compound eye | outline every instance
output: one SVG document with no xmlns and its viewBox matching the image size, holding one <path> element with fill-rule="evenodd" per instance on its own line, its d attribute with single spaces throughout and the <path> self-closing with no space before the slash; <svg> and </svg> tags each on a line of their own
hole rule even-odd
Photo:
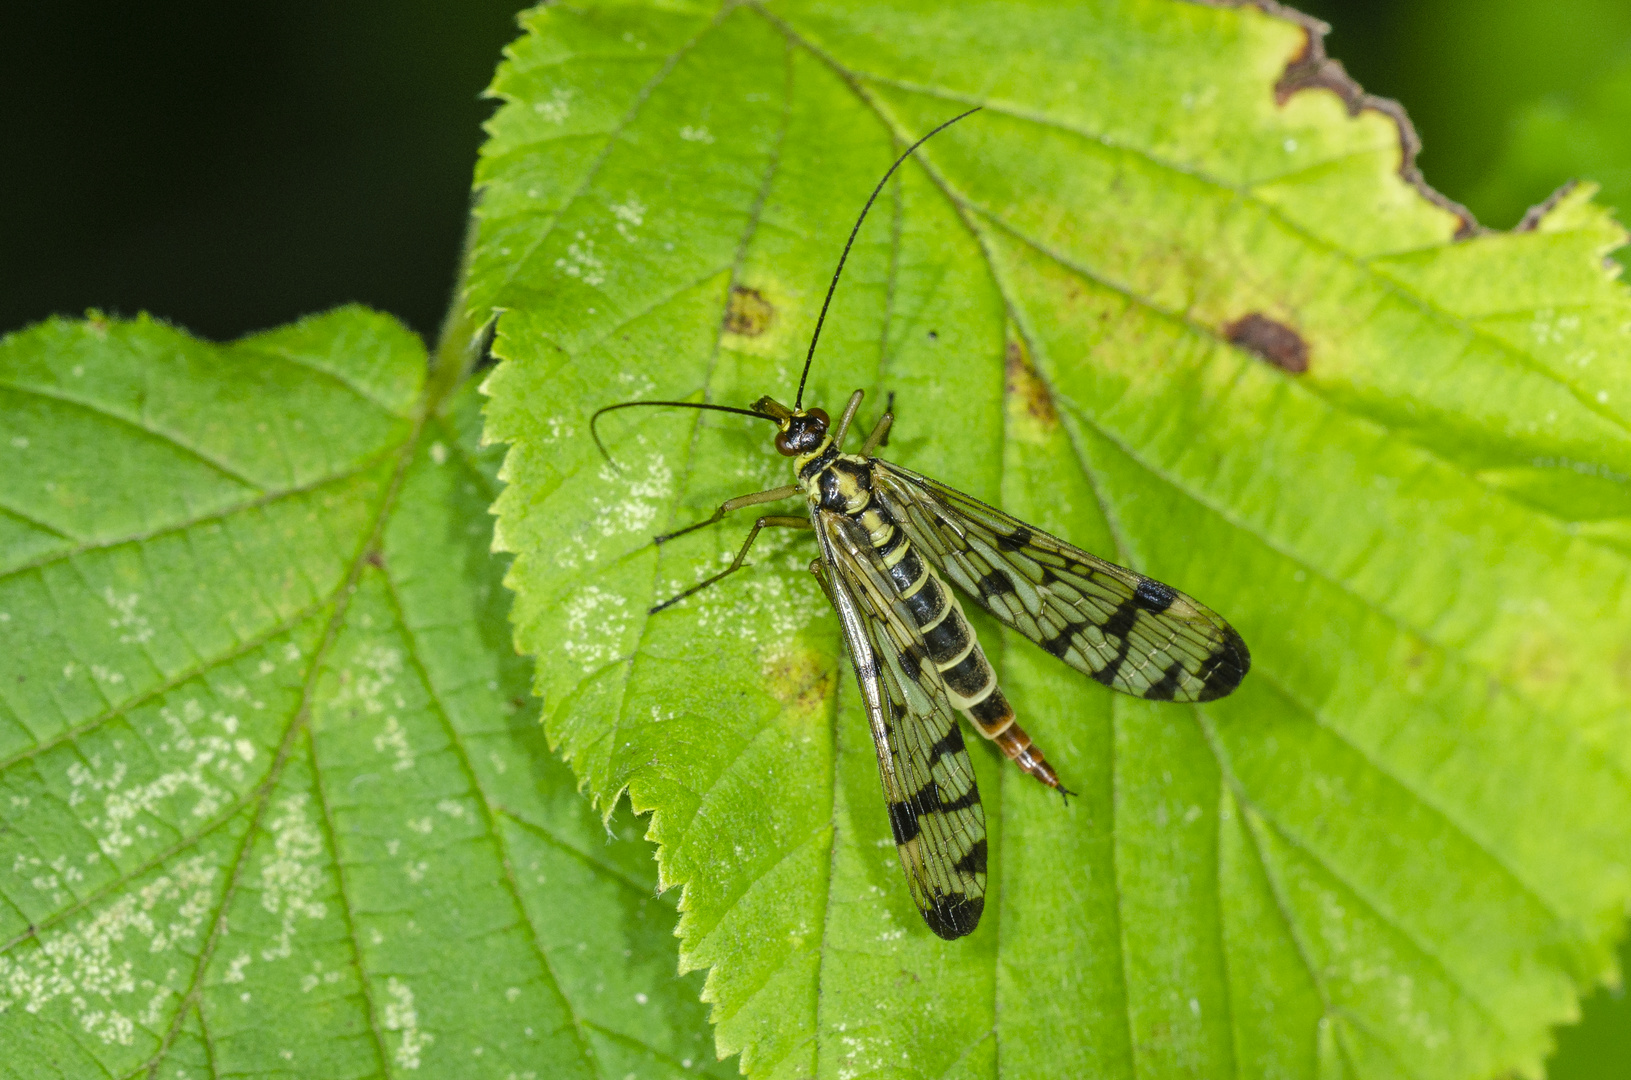
<svg viewBox="0 0 1631 1080">
<path fill-rule="evenodd" d="M 789 431 L 780 431 L 776 436 L 774 442 L 775 447 L 780 454 L 784 456 L 795 456 L 798 452 L 789 442 Z"/>
<path fill-rule="evenodd" d="M 819 408 L 814 408 L 808 411 L 807 415 L 813 435 L 818 439 L 826 433 L 830 425 L 830 417 L 825 411 Z"/>
</svg>

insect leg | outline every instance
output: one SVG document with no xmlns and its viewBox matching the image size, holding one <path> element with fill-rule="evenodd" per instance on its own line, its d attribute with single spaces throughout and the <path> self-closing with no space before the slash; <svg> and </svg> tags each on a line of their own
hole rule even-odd
<svg viewBox="0 0 1631 1080">
<path fill-rule="evenodd" d="M 833 435 L 833 445 L 842 450 L 843 444 L 847 430 L 864 396 L 864 390 L 857 389 L 852 394 L 841 416 Z"/>
<path fill-rule="evenodd" d="M 728 513 L 744 507 L 788 499 L 800 494 L 801 490 L 797 485 L 788 485 L 783 487 L 733 498 L 722 504 L 711 517 L 675 531 L 655 537 L 652 542 L 659 545 L 677 537 L 718 522 Z"/>
<path fill-rule="evenodd" d="M 884 413 L 865 441 L 860 451 L 860 456 L 869 458 L 877 448 L 887 445 L 887 437 L 894 418 L 892 410 L 894 397 L 894 393 L 890 391 Z"/>
<path fill-rule="evenodd" d="M 732 562 L 727 568 L 664 602 L 650 608 L 648 614 L 655 614 L 702 590 L 724 578 L 742 567 L 747 553 L 761 530 L 768 527 L 780 527 L 814 529 L 808 518 L 796 516 L 766 516 L 758 519 Z M 758 501 L 772 501 L 760 497 Z M 767 492 L 759 496 L 771 494 Z"/>
</svg>

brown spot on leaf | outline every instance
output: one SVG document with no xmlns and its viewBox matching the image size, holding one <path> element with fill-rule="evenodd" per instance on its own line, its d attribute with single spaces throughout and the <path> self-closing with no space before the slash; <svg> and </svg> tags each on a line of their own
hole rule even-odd
<svg viewBox="0 0 1631 1080">
<path fill-rule="evenodd" d="M 1227 325 L 1224 330 L 1230 342 L 1256 355 L 1265 361 L 1292 374 L 1306 373 L 1309 362 L 1309 351 L 1307 343 L 1295 330 L 1260 313 L 1253 312 Z"/>
<path fill-rule="evenodd" d="M 775 307 L 757 290 L 738 285 L 732 287 L 723 326 L 728 333 L 751 337 L 760 336 L 768 329 L 775 315 Z"/>
<path fill-rule="evenodd" d="M 1486 232 L 1471 212 L 1427 184 L 1415 162 L 1421 148 L 1420 139 L 1403 107 L 1396 101 L 1368 94 L 1345 70 L 1341 63 L 1327 55 L 1323 40 L 1331 26 L 1273 0 L 1197 0 L 1209 6 L 1224 8 L 1252 7 L 1278 19 L 1297 24 L 1304 32 L 1304 45 L 1290 61 L 1274 88 L 1276 103 L 1282 106 L 1294 95 L 1305 90 L 1325 90 L 1336 94 L 1353 117 L 1368 109 L 1388 117 L 1397 128 L 1400 150 L 1399 175 L 1427 200 L 1454 215 L 1459 220 L 1454 239 L 1461 240 Z"/>
<path fill-rule="evenodd" d="M 376 549 L 368 552 L 364 559 L 366 563 L 377 568 L 383 569 L 385 565 L 384 559 L 382 553 Z"/>
<path fill-rule="evenodd" d="M 1622 692 L 1631 695 L 1631 645 L 1620 649 L 1611 663 L 1611 670 Z"/>
<path fill-rule="evenodd" d="M 1005 353 L 1005 385 L 1011 408 L 1016 407 L 1043 427 L 1049 429 L 1058 425 L 1058 418 L 1049 390 L 1033 367 L 1020 342 L 1010 339 Z"/>
<path fill-rule="evenodd" d="M 799 647 L 776 653 L 769 657 L 763 668 L 766 689 L 792 711 L 812 715 L 825 707 L 825 703 L 832 690 L 836 672 L 830 665 L 826 656 L 811 649 Z"/>
</svg>

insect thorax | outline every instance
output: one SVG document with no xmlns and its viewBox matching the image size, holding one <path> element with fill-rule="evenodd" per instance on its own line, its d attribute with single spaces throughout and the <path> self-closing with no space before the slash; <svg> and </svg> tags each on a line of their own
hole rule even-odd
<svg viewBox="0 0 1631 1080">
<path fill-rule="evenodd" d="M 870 463 L 860 456 L 841 453 L 828 441 L 812 453 L 799 457 L 795 463 L 799 482 L 813 508 L 854 516 L 867 508 L 872 500 L 873 473 Z"/>
</svg>

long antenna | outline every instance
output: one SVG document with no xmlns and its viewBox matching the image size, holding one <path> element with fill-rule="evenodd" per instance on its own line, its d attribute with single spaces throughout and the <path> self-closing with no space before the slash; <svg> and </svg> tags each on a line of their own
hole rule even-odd
<svg viewBox="0 0 1631 1080">
<path fill-rule="evenodd" d="M 607 461 L 617 468 L 615 463 L 601 441 L 596 427 L 599 417 L 608 412 L 632 407 L 653 406 L 665 406 L 724 412 L 761 418 L 774 421 L 775 418 L 752 410 L 704 403 L 673 401 L 635 401 L 609 405 L 598 410 L 591 416 L 591 436 L 596 446 Z"/>
<path fill-rule="evenodd" d="M 918 148 L 935 135 L 975 112 L 980 111 L 981 107 L 977 106 L 944 122 L 916 141 L 893 163 L 880 180 L 866 202 L 845 245 L 819 314 L 802 372 L 794 407 L 795 411 L 801 407 L 803 394 L 819 335 L 847 257 L 869 210 L 891 176 Z"/>
</svg>

